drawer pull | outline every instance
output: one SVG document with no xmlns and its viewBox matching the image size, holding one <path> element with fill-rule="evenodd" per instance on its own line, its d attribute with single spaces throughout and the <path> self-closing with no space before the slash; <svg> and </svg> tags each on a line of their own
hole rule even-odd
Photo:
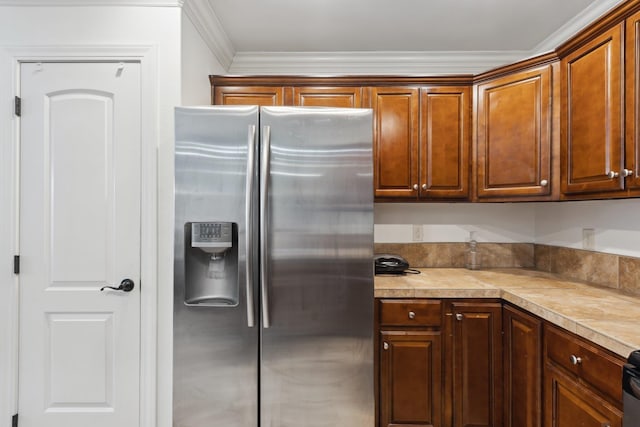
<svg viewBox="0 0 640 427">
<path fill-rule="evenodd" d="M 464 316 L 462 313 L 456 313 L 455 318 L 459 321 L 463 320 Z"/>
<path fill-rule="evenodd" d="M 389 348 L 389 344 L 386 342 L 383 343 L 383 348 L 384 350 L 388 350 Z"/>
<path fill-rule="evenodd" d="M 569 359 L 570 359 L 570 363 L 574 365 L 579 365 L 583 362 L 582 361 L 581 357 L 575 356 L 576 355 L 571 355 Z"/>
<path fill-rule="evenodd" d="M 411 311 L 409 311 L 408 314 L 409 319 L 415 319 L 416 315 L 415 312 Z"/>
</svg>

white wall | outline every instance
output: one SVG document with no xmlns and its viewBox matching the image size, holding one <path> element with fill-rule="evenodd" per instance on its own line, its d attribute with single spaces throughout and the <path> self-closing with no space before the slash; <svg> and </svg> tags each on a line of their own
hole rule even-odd
<svg viewBox="0 0 640 427">
<path fill-rule="evenodd" d="M 403 243 L 412 242 L 412 224 L 422 226 L 423 242 L 464 242 L 469 240 L 469 231 L 476 231 L 475 238 L 481 242 L 495 242 L 506 243 L 534 241 L 534 211 L 530 204 L 517 204 L 499 203 L 495 204 L 477 203 L 420 203 L 414 204 L 376 203 L 374 211 L 375 233 L 374 240 L 378 243 Z"/>
<path fill-rule="evenodd" d="M 535 207 L 535 243 L 575 248 L 583 249 L 583 228 L 595 229 L 595 250 L 601 252 L 640 257 L 640 199 L 627 199 L 625 200 L 612 200 L 546 203 L 537 203 Z"/>
<path fill-rule="evenodd" d="M 207 105 L 211 104 L 211 88 L 208 76 L 212 74 L 225 74 L 226 71 L 216 58 L 194 26 L 187 14 L 183 12 L 182 15 L 182 105 Z"/>
<path fill-rule="evenodd" d="M 8 296 L 15 281 L 10 260 L 16 249 L 13 236 L 14 218 L 12 157 L 15 153 L 14 119 L 11 110 L 16 78 L 13 60 L 7 60 L 10 48 L 49 46 L 53 47 L 96 46 L 151 46 L 155 52 L 151 75 L 143 75 L 143 86 L 153 80 L 153 108 L 147 104 L 145 112 L 151 115 L 153 129 L 143 130 L 156 136 L 158 175 L 158 250 L 158 283 L 144 283 L 147 287 L 157 286 L 159 310 L 158 333 L 158 360 L 160 375 L 158 386 L 159 427 L 171 426 L 171 381 L 172 292 L 173 168 L 173 107 L 180 104 L 180 65 L 181 11 L 176 0 L 174 5 L 151 7 L 127 6 L 36 7 L 0 6 L 0 59 L 0 93 L 0 338 L 0 427 L 8 427 L 14 409 L 12 399 L 12 374 L 8 367 L 12 356 L 8 350 L 15 307 L 12 299 Z M 143 194 L 143 198 L 153 200 L 157 194 Z"/>
</svg>

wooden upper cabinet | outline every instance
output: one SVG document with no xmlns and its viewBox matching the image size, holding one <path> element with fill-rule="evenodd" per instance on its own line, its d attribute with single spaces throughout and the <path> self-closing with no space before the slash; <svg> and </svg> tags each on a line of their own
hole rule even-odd
<svg viewBox="0 0 640 427">
<path fill-rule="evenodd" d="M 285 99 L 285 92 L 284 87 L 274 86 L 216 86 L 214 89 L 214 105 L 247 105 L 270 106 L 280 106 L 284 105 Z"/>
<path fill-rule="evenodd" d="M 372 87 L 371 92 L 371 105 L 374 111 L 374 196 L 379 197 L 408 198 L 417 198 L 418 194 L 418 142 L 419 134 L 418 130 L 419 114 L 419 89 L 406 87 Z"/>
<path fill-rule="evenodd" d="M 622 111 L 623 89 L 623 56 L 622 37 L 624 29 L 624 22 L 613 27 L 567 55 L 561 60 L 562 83 L 561 148 L 561 191 L 566 194 L 592 193 L 623 190 L 625 180 L 619 175 L 623 167 L 623 115 Z"/>
<path fill-rule="evenodd" d="M 471 120 L 470 99 L 470 87 L 428 87 L 421 89 L 420 118 L 420 163 L 419 167 L 420 179 L 419 193 L 421 197 L 436 198 L 467 198 L 469 194 L 469 182 L 470 124 Z"/>
<path fill-rule="evenodd" d="M 352 108 L 358 108 L 362 107 L 362 87 L 293 87 L 293 104 L 296 106 L 310 106 L 329 107 Z"/>
<path fill-rule="evenodd" d="M 626 24 L 626 45 L 625 49 L 626 69 L 626 99 L 625 103 L 626 111 L 626 119 L 625 154 L 624 167 L 621 171 L 621 175 L 626 175 L 625 179 L 627 188 L 640 188 L 640 53 L 640 11 L 627 19 Z"/>
<path fill-rule="evenodd" d="M 476 162 L 477 196 L 481 198 L 498 197 L 526 197 L 547 196 L 551 194 L 552 182 L 551 166 L 552 154 L 552 65 L 546 65 L 535 69 L 519 72 L 478 85 Z"/>
</svg>

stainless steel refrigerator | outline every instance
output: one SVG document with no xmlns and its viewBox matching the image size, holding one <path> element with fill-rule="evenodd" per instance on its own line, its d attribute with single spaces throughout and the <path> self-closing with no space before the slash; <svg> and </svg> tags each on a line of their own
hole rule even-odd
<svg viewBox="0 0 640 427">
<path fill-rule="evenodd" d="M 213 107 L 176 107 L 175 174 L 175 243 L 173 427 L 374 427 L 373 350 L 373 262 L 372 111 L 364 109 L 211 106 Z"/>
</svg>

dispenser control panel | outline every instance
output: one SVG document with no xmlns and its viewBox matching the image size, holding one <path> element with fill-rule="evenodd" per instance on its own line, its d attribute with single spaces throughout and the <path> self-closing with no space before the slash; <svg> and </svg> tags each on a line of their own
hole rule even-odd
<svg viewBox="0 0 640 427">
<path fill-rule="evenodd" d="M 232 223 L 228 222 L 200 222 L 198 223 L 192 223 L 191 236 L 191 246 L 201 248 L 202 250 L 213 249 L 223 250 L 232 247 Z"/>
</svg>

